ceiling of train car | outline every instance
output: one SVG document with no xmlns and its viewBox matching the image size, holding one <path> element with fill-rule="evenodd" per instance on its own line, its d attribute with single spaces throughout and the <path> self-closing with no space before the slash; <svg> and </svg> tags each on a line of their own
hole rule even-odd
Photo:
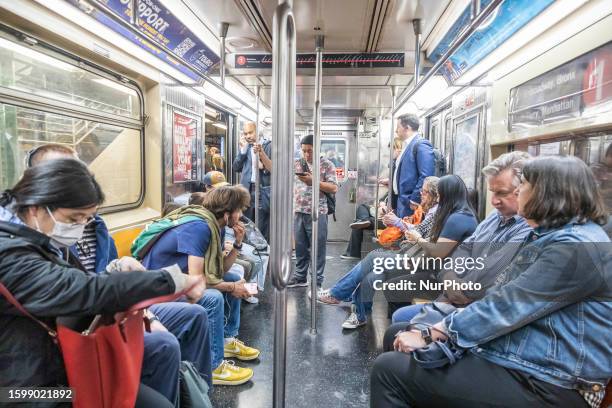
<svg viewBox="0 0 612 408">
<path fill-rule="evenodd" d="M 414 42 L 414 34 L 411 20 L 418 16 L 422 22 L 422 43 L 426 40 L 452 1 L 460 2 L 464 0 L 294 0 L 293 5 L 297 31 L 297 52 L 314 52 L 314 38 L 317 33 L 325 34 L 325 52 L 407 52 L 405 66 L 401 74 L 390 74 L 374 70 L 367 72 L 344 70 L 340 72 L 324 68 L 322 107 L 330 109 L 353 109 L 366 112 L 371 115 L 385 114 L 391 106 L 390 85 L 397 85 L 399 93 L 412 81 Z M 231 53 L 246 53 L 253 52 L 266 53 L 270 51 L 272 19 L 278 0 L 181 0 L 217 36 L 219 22 L 230 23 L 226 41 L 227 50 Z M 297 102 L 298 113 L 311 109 L 314 101 L 314 69 L 306 73 L 299 72 Z M 230 75 L 252 89 L 259 84 L 264 103 L 271 105 L 271 77 L 264 72 L 250 73 L 243 75 L 235 69 Z M 310 122 L 312 114 L 297 116 L 298 121 Z"/>
</svg>

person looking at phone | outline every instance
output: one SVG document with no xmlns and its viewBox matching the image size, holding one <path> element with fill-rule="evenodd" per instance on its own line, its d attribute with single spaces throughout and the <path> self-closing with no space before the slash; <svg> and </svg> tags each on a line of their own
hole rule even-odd
<svg viewBox="0 0 612 408">
<path fill-rule="evenodd" d="M 245 215 L 251 220 L 255 220 L 255 195 L 257 179 L 257 175 L 259 172 L 260 204 L 258 222 L 258 227 L 268 242 L 269 240 L 269 227 L 271 180 L 272 162 L 270 158 L 272 154 L 272 146 L 271 141 L 263 139 L 260 142 L 257 133 L 257 127 L 255 122 L 247 122 L 244 126 L 242 134 L 239 143 L 239 152 L 233 162 L 233 170 L 241 174 L 240 184 L 246 188 L 251 196 L 249 208 L 245 211 Z"/>
<path fill-rule="evenodd" d="M 307 286 L 307 274 L 310 263 L 310 252 L 312 228 L 312 178 L 313 156 L 313 135 L 307 135 L 301 139 L 301 148 L 302 158 L 295 161 L 294 206 L 294 232 L 296 247 L 296 267 L 294 275 L 288 283 L 288 287 Z M 319 164 L 320 179 L 319 186 L 319 214 L 323 216 L 318 217 L 318 232 L 317 243 L 318 247 L 317 260 L 317 284 L 320 288 L 323 281 L 326 255 L 327 227 L 327 199 L 324 193 L 336 193 L 338 189 L 338 183 L 336 177 L 335 166 L 327 159 L 321 156 Z"/>
</svg>

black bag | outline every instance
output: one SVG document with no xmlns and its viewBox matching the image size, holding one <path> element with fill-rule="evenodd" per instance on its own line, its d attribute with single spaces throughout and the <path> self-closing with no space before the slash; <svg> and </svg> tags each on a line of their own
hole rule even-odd
<svg viewBox="0 0 612 408">
<path fill-rule="evenodd" d="M 179 397 L 179 408 L 213 408 L 212 404 L 208 395 L 209 387 L 207 383 L 202 378 L 191 362 L 186 361 L 182 361 L 180 366 L 179 375 L 180 392 Z"/>
<path fill-rule="evenodd" d="M 434 159 L 434 176 L 439 177 L 446 176 L 447 172 L 446 158 L 445 157 L 440 150 L 434 147 L 433 149 Z M 413 148 L 413 155 L 415 163 L 417 163 L 417 158 L 418 148 L 423 139 L 419 139 L 415 144 Z"/>
</svg>

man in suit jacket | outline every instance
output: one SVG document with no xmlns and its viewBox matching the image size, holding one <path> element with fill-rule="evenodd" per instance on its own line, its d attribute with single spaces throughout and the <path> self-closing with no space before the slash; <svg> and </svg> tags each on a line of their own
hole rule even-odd
<svg viewBox="0 0 612 408">
<path fill-rule="evenodd" d="M 248 190 L 251 195 L 251 204 L 249 209 L 244 214 L 249 218 L 255 221 L 255 202 L 256 178 L 257 172 L 256 168 L 257 156 L 259 160 L 260 206 L 258 227 L 266 239 L 269 241 L 269 205 L 272 163 L 271 158 L 271 142 L 267 140 L 258 143 L 258 138 L 256 132 L 256 124 L 253 122 L 248 122 L 244 125 L 243 132 L 239 144 L 239 151 L 233 162 L 233 171 L 241 173 L 240 183 Z"/>
<path fill-rule="evenodd" d="M 392 191 L 397 201 L 396 216 L 401 217 L 412 215 L 421 200 L 420 193 L 425 178 L 434 175 L 435 159 L 431 143 L 418 134 L 419 124 L 419 118 L 412 114 L 405 114 L 398 117 L 397 121 L 396 134 L 403 142 L 402 150 L 397 158 L 392 181 Z"/>
</svg>

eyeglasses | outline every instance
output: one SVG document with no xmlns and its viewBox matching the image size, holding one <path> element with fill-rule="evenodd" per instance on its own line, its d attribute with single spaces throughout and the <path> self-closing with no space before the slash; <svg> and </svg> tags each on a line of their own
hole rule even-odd
<svg viewBox="0 0 612 408">
<path fill-rule="evenodd" d="M 86 226 L 90 224 L 95 220 L 95 216 L 90 216 L 88 217 L 83 219 L 79 221 L 72 220 L 65 222 L 67 221 L 59 221 L 72 227 L 74 227 L 82 225 Z M 48 213 L 53 220 L 55 222 L 59 222 L 58 221 L 55 217 L 49 208 L 47 206 L 46 210 L 47 209 Z"/>
</svg>

